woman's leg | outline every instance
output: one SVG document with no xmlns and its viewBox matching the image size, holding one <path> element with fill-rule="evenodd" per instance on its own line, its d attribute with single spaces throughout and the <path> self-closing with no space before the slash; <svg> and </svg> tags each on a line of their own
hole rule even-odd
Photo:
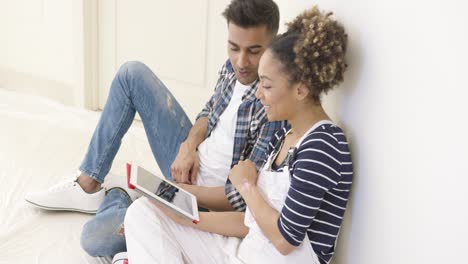
<svg viewBox="0 0 468 264">
<path fill-rule="evenodd" d="M 215 234 L 198 230 L 190 227 L 180 225 L 176 223 L 169 218 L 145 198 L 140 198 L 131 205 L 126 214 L 125 220 L 127 247 L 129 262 L 133 264 L 146 263 L 199 263 L 216 264 L 229 263 L 229 255 L 224 248 L 229 244 L 238 244 L 240 239 L 234 238 L 230 238 Z M 231 246 L 231 248 L 236 248 L 236 246 Z"/>
</svg>

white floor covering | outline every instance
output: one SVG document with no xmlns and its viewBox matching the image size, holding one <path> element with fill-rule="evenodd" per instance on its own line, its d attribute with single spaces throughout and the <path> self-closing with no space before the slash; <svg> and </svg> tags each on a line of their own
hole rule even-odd
<svg viewBox="0 0 468 264">
<path fill-rule="evenodd" d="M 84 214 L 69 212 L 49 212 L 31 207 L 24 200 L 24 194 L 29 191 L 44 189 L 71 175 L 76 171 L 82 160 L 99 117 L 99 113 L 65 106 L 45 98 L 17 93 L 0 89 L 0 263 L 68 263 L 106 263 L 110 260 L 88 257 L 80 246 L 79 241 L 82 225 L 92 216 Z M 125 175 L 125 162 L 135 160 L 152 170 L 158 171 L 141 125 L 137 124 L 131 127 L 113 164 L 111 172 L 117 175 Z"/>
</svg>

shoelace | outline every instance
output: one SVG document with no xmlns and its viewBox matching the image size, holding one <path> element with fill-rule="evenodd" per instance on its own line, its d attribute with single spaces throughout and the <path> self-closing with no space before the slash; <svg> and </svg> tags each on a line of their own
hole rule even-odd
<svg viewBox="0 0 468 264">
<path fill-rule="evenodd" d="M 76 177 L 69 177 L 71 178 L 67 178 L 67 179 L 65 182 L 57 184 L 57 185 L 52 186 L 49 190 L 51 192 L 57 192 L 61 191 L 65 189 L 69 189 L 69 188 L 74 186 L 77 184 L 76 179 Z"/>
</svg>

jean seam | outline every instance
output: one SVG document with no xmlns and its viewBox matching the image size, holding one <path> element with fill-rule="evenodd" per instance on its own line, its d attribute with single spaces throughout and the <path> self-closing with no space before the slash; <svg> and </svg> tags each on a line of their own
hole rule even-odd
<svg viewBox="0 0 468 264">
<path fill-rule="evenodd" d="M 98 178 L 97 175 L 99 175 L 102 169 L 102 167 L 109 155 L 109 153 L 115 143 L 115 141 L 119 134 L 122 128 L 124 123 L 123 121 L 128 113 L 129 105 L 129 103 L 125 103 L 125 106 L 123 112 L 119 121 L 119 125 L 118 129 L 114 130 L 116 131 L 112 137 L 109 144 L 104 152 L 104 154 L 100 161 L 99 160 L 98 165 L 95 171 L 95 172 L 90 175 L 92 178 Z M 96 179 L 99 183 L 101 181 L 97 179 Z"/>
</svg>

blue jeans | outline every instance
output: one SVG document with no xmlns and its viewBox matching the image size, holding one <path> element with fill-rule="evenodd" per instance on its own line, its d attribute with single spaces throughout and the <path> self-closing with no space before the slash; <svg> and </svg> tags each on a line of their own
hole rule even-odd
<svg viewBox="0 0 468 264">
<path fill-rule="evenodd" d="M 109 96 L 94 133 L 84 159 L 80 167 L 81 171 L 102 184 L 111 167 L 114 158 L 121 144 L 122 139 L 133 121 L 136 111 L 140 115 L 153 154 L 159 167 L 166 178 L 172 178 L 170 168 L 178 152 L 180 145 L 186 138 L 192 126 L 191 122 L 186 114 L 174 97 L 165 86 L 147 66 L 139 62 L 126 62 L 118 71 L 111 85 Z M 95 217 L 84 225 L 81 237 L 81 244 L 84 250 L 91 256 L 112 256 L 119 252 L 126 251 L 124 234 L 122 229 L 125 213 L 131 202 L 129 196 L 119 188 L 114 188 L 108 192 L 104 201 L 99 208 Z"/>
</svg>

